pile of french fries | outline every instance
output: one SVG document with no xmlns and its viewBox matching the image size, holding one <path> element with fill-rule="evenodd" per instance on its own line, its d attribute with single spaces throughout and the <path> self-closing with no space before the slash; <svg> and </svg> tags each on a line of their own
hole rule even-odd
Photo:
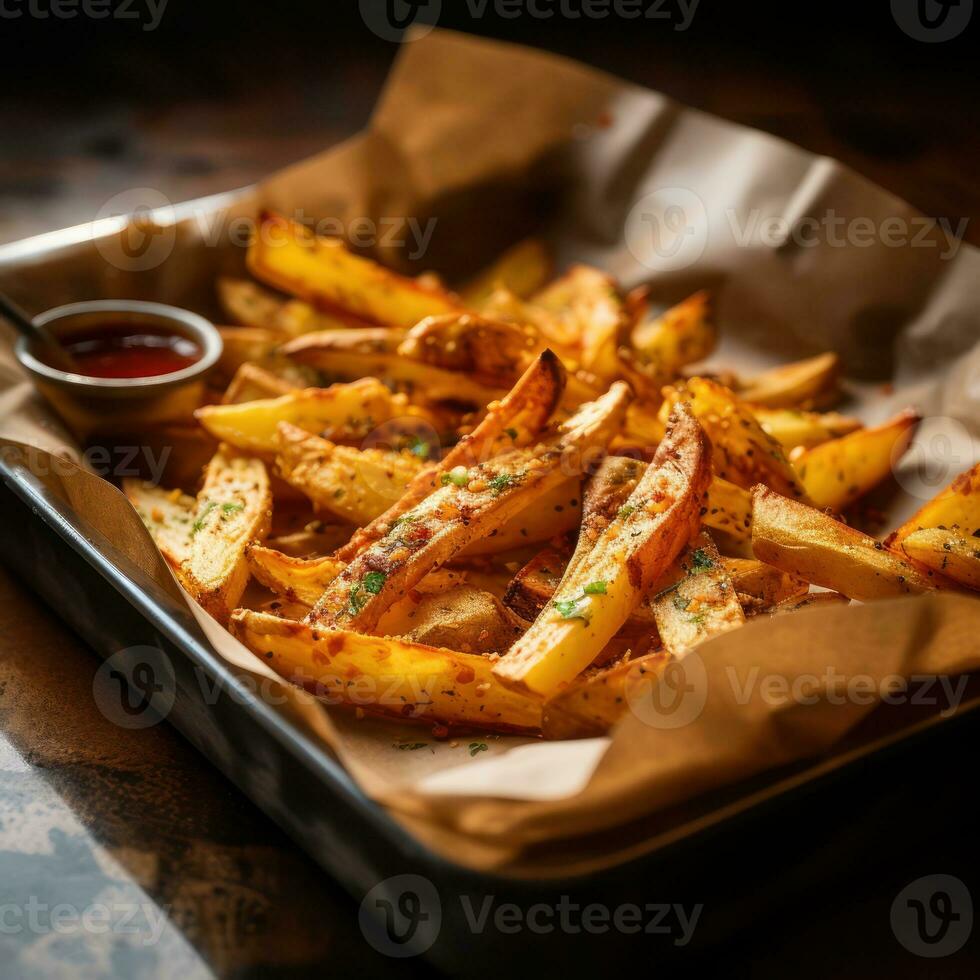
<svg viewBox="0 0 980 980">
<path fill-rule="evenodd" d="M 579 265 L 553 279 L 548 253 L 538 241 L 521 242 L 472 282 L 453 292 L 435 276 L 405 277 L 281 217 L 268 213 L 247 255 L 252 280 L 222 280 L 218 295 L 230 320 L 215 398 L 196 412 L 196 424 L 214 448 L 200 487 L 161 488 L 130 481 L 125 489 L 181 583 L 203 608 L 277 672 L 337 705 L 429 723 L 437 734 L 465 728 L 579 738 L 609 731 L 626 711 L 628 684 L 652 680 L 698 645 L 755 617 L 795 612 L 813 605 L 871 600 L 943 589 L 980 589 L 980 465 L 964 474 L 883 542 L 849 525 L 844 513 L 891 474 L 920 421 L 910 410 L 873 429 L 831 410 L 839 396 L 839 359 L 830 352 L 749 378 L 692 368 L 713 352 L 717 333 L 707 295 L 699 293 L 654 317 L 643 289 L 624 294 L 607 274 Z"/>
</svg>

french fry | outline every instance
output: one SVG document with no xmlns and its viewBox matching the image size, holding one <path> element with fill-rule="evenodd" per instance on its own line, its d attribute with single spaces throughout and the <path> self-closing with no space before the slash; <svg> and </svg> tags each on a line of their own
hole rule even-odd
<svg viewBox="0 0 980 980">
<path fill-rule="evenodd" d="M 585 406 L 546 443 L 533 449 L 516 449 L 467 470 L 451 471 L 442 486 L 394 523 L 389 532 L 359 553 L 324 593 L 310 617 L 311 622 L 364 632 L 372 631 L 385 608 L 399 599 L 431 569 L 439 567 L 473 541 L 526 508 L 535 497 L 566 481 L 575 472 L 582 473 L 604 448 L 622 420 L 630 397 L 628 387 L 618 382 L 598 401 Z"/>
<path fill-rule="evenodd" d="M 809 586 L 804 580 L 758 560 L 722 557 L 721 561 L 732 581 L 744 611 L 749 614 L 768 608 L 788 599 L 799 598 L 807 593 Z"/>
<path fill-rule="evenodd" d="M 271 516 L 272 498 L 266 468 L 260 460 L 236 455 L 222 447 L 209 463 L 202 488 L 198 495 L 192 523 L 189 553 L 180 565 L 179 578 L 198 603 L 219 622 L 226 623 L 229 614 L 237 605 L 249 578 L 248 564 L 245 555 L 248 545 L 266 537 Z"/>
<path fill-rule="evenodd" d="M 703 430 L 686 406 L 679 405 L 669 420 L 665 434 L 652 463 L 613 522 L 603 532 L 586 558 L 565 575 L 553 601 L 543 610 L 528 631 L 493 669 L 498 679 L 521 690 L 548 696 L 585 669 L 625 622 L 648 588 L 665 572 L 698 528 L 702 498 L 710 480 L 709 444 Z"/>
<path fill-rule="evenodd" d="M 270 398 L 276 398 L 296 390 L 297 386 L 265 369 L 251 363 L 245 363 L 238 368 L 222 398 L 222 405 L 235 405 Z"/>
<path fill-rule="evenodd" d="M 827 352 L 811 358 L 776 367 L 760 374 L 742 385 L 738 393 L 744 401 L 771 408 L 795 408 L 808 409 L 825 407 L 837 400 L 838 394 L 837 384 L 841 368 L 840 359 L 835 353 Z"/>
<path fill-rule="evenodd" d="M 687 401 L 711 441 L 715 476 L 747 489 L 760 482 L 787 496 L 806 500 L 806 494 L 797 474 L 787 459 L 782 447 L 763 430 L 745 403 L 726 387 L 707 378 L 693 377 L 682 386 L 664 388 L 665 402 L 660 412 L 664 417 L 679 400 Z"/>
<path fill-rule="evenodd" d="M 122 489 L 146 526 L 163 556 L 172 567 L 177 568 L 189 556 L 195 498 L 176 490 L 169 490 L 148 484 L 134 478 L 125 478 L 122 482 Z"/>
<path fill-rule="evenodd" d="M 496 289 L 503 287 L 519 298 L 526 298 L 542 288 L 550 275 L 553 263 L 546 247 L 538 238 L 528 238 L 511 247 L 487 268 L 482 271 L 460 291 L 461 300 L 468 309 L 480 310 Z"/>
<path fill-rule="evenodd" d="M 969 470 L 956 477 L 951 484 L 921 508 L 906 522 L 885 540 L 889 547 L 896 547 L 908 536 L 916 531 L 933 528 L 946 528 L 957 526 L 964 537 L 980 537 L 980 462 Z"/>
<path fill-rule="evenodd" d="M 348 705 L 405 719 L 411 718 L 448 725 L 478 726 L 482 729 L 534 733 L 540 729 L 540 701 L 505 688 L 491 675 L 491 658 L 423 645 L 392 637 L 373 637 L 342 630 L 323 630 L 311 625 L 240 609 L 233 614 L 229 628 L 234 636 L 286 679 L 302 685 L 329 702 Z"/>
<path fill-rule="evenodd" d="M 247 363 L 263 364 L 269 360 L 283 341 L 282 335 L 278 332 L 267 328 L 253 327 L 221 326 L 217 328 L 223 342 L 223 349 L 216 368 L 222 375 L 233 376 L 241 366 Z"/>
<path fill-rule="evenodd" d="M 770 408 L 749 404 L 749 408 L 763 429 L 787 451 L 800 447 L 807 449 L 860 430 L 863 426 L 858 420 L 835 413 L 820 413 L 788 408 Z"/>
<path fill-rule="evenodd" d="M 753 551 L 758 559 L 814 584 L 839 592 L 847 597 L 864 601 L 927 592 L 947 585 L 942 578 L 930 569 L 901 556 L 870 537 L 813 508 L 782 496 L 762 485 L 753 490 Z"/>
<path fill-rule="evenodd" d="M 459 302 L 446 291 L 397 274 L 369 259 L 354 255 L 340 240 L 317 237 L 303 226 L 280 216 L 266 213 L 247 254 L 248 269 L 260 280 L 310 303 L 319 310 L 344 311 L 369 322 L 407 328 L 428 316 L 459 310 Z"/>
<path fill-rule="evenodd" d="M 810 500 L 814 506 L 839 512 L 872 489 L 893 472 L 894 465 L 911 443 L 920 420 L 918 413 L 908 409 L 883 425 L 860 430 L 792 456 L 793 462 Z"/>
<path fill-rule="evenodd" d="M 632 345 L 639 355 L 663 381 L 668 381 L 687 365 L 703 360 L 711 354 L 717 344 L 717 330 L 711 316 L 709 293 L 702 291 L 694 294 L 653 320 L 636 326 L 632 332 Z"/>
<path fill-rule="evenodd" d="M 966 536 L 957 525 L 947 528 L 930 528 L 912 532 L 901 540 L 900 547 L 910 557 L 962 585 L 974 590 L 980 590 L 980 531 Z"/>
<path fill-rule="evenodd" d="M 409 413 L 406 398 L 394 395 L 381 382 L 371 377 L 347 384 L 334 384 L 327 388 L 298 389 L 274 398 L 255 400 L 233 405 L 209 405 L 196 410 L 195 417 L 210 434 L 242 451 L 263 454 L 275 452 L 278 445 L 278 425 L 284 423 L 333 440 L 352 441 L 363 440 L 382 423 Z"/>
<path fill-rule="evenodd" d="M 591 674 L 580 677 L 545 701 L 542 711 L 542 734 L 549 740 L 588 738 L 606 735 L 629 710 L 629 692 L 639 690 L 643 685 L 656 684 L 674 658 L 663 650 L 625 661 Z"/>
<path fill-rule="evenodd" d="M 365 525 L 382 514 L 401 497 L 412 480 L 422 469 L 422 462 L 414 454 L 373 448 L 361 450 L 336 444 L 282 421 L 278 429 L 278 451 L 276 457 L 276 471 L 286 482 L 306 495 L 318 508 L 354 525 Z"/>
<path fill-rule="evenodd" d="M 720 477 L 715 477 L 709 486 L 702 520 L 705 525 L 713 530 L 723 532 L 736 542 L 748 542 L 751 538 L 752 500 L 750 492 Z"/>
<path fill-rule="evenodd" d="M 802 596 L 790 597 L 782 600 L 766 611 L 771 615 L 775 616 L 798 612 L 807 609 L 831 605 L 847 605 L 851 601 L 845 596 L 836 592 L 829 591 L 827 592 L 811 592 Z"/>
<path fill-rule="evenodd" d="M 343 562 L 331 557 L 322 557 L 307 559 L 292 557 L 269 547 L 254 544 L 247 547 L 246 556 L 252 573 L 257 581 L 277 594 L 312 607 L 329 584 L 345 566 Z"/>
<path fill-rule="evenodd" d="M 539 355 L 502 401 L 490 403 L 486 415 L 473 432 L 463 438 L 440 462 L 425 470 L 414 480 L 402 498 L 380 517 L 355 533 L 348 545 L 341 550 L 339 557 L 349 561 L 360 551 L 389 532 L 395 522 L 442 485 L 442 478 L 459 467 L 469 468 L 487 461 L 510 447 L 524 447 L 536 440 L 559 404 L 567 377 L 564 367 L 554 353 L 549 350 Z"/>
<path fill-rule="evenodd" d="M 677 563 L 681 577 L 673 585 L 654 596 L 650 603 L 664 650 L 678 658 L 703 641 L 721 633 L 744 625 L 745 617 L 731 577 L 710 536 L 702 532 L 679 556 Z"/>
</svg>

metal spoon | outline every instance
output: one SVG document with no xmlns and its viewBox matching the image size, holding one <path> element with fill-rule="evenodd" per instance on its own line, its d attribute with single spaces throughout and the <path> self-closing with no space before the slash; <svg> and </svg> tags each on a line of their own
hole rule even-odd
<svg viewBox="0 0 980 980">
<path fill-rule="evenodd" d="M 52 366 L 64 371 L 77 373 L 78 368 L 75 360 L 52 333 L 42 326 L 37 325 L 25 311 L 5 294 L 0 293 L 0 315 L 13 325 L 21 335 L 40 344 Z"/>
</svg>

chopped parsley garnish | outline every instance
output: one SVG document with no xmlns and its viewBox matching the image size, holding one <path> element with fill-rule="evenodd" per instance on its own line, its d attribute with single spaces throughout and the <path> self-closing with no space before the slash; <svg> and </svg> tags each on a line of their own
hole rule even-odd
<svg viewBox="0 0 980 980">
<path fill-rule="evenodd" d="M 617 511 L 617 517 L 624 520 L 636 511 L 636 507 L 632 505 L 624 505 Z"/>
<path fill-rule="evenodd" d="M 413 435 L 409 441 L 408 448 L 411 453 L 426 460 L 429 456 L 431 451 L 431 446 L 429 442 L 422 439 L 418 435 Z"/>
<path fill-rule="evenodd" d="M 191 535 L 193 536 L 203 528 L 209 515 L 219 505 L 212 501 L 207 503 L 199 516 L 193 523 L 191 527 Z"/>
<path fill-rule="evenodd" d="M 686 611 L 688 606 L 688 599 L 682 595 L 678 594 L 673 597 L 671 601 L 674 607 L 680 611 Z"/>
<path fill-rule="evenodd" d="M 235 513 L 244 509 L 244 503 L 225 503 L 221 505 L 221 507 L 223 514 L 228 515 Z"/>
<path fill-rule="evenodd" d="M 361 583 L 366 591 L 374 595 L 380 594 L 386 579 L 386 575 L 383 572 L 373 571 L 364 575 Z"/>
<path fill-rule="evenodd" d="M 471 757 L 477 755 L 479 752 L 488 751 L 488 745 L 483 742 L 471 742 L 468 747 Z"/>
<path fill-rule="evenodd" d="M 710 570 L 715 567 L 715 563 L 708 553 L 703 549 L 699 548 L 692 552 L 690 562 L 691 574 Z"/>
<path fill-rule="evenodd" d="M 584 594 L 589 595 L 607 595 L 606 581 L 600 580 L 599 580 L 588 583 L 584 588 Z"/>
<path fill-rule="evenodd" d="M 451 483 L 457 486 L 462 487 L 466 486 L 470 480 L 467 468 L 463 466 L 457 466 L 447 473 L 443 473 L 440 479 L 443 486 L 447 485 Z"/>
<path fill-rule="evenodd" d="M 412 751 L 427 747 L 427 743 L 417 742 L 415 743 L 396 743 L 395 747 L 403 751 Z"/>
<path fill-rule="evenodd" d="M 576 598 L 567 600 L 555 600 L 553 604 L 563 619 L 581 619 L 588 623 L 589 617 L 587 610 L 580 605 L 582 599 Z"/>
<path fill-rule="evenodd" d="M 367 596 L 361 593 L 361 583 L 355 583 L 349 590 L 347 605 L 346 610 L 349 615 L 356 616 L 364 607 L 368 600 Z"/>
<path fill-rule="evenodd" d="M 518 474 L 500 473 L 488 480 L 487 485 L 493 491 L 494 495 L 498 495 L 510 486 L 514 485 L 520 481 L 524 474 L 522 473 Z"/>
</svg>

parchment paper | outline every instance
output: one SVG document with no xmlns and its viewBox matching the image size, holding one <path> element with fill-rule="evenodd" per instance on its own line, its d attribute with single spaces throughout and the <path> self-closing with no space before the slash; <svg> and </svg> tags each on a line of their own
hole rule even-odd
<svg viewBox="0 0 980 980">
<path fill-rule="evenodd" d="M 312 218 L 435 219 L 435 233 L 421 263 L 453 278 L 466 275 L 520 236 L 538 230 L 550 236 L 561 262 L 585 261 L 607 269 L 628 287 L 648 282 L 656 303 L 666 306 L 698 288 L 712 289 L 723 340 L 714 362 L 744 369 L 831 349 L 841 352 L 849 375 L 850 411 L 872 423 L 911 403 L 927 417 L 898 475 L 899 492 L 880 501 L 892 526 L 976 460 L 980 420 L 980 252 L 954 243 L 910 207 L 840 166 L 770 137 L 679 106 L 666 98 L 550 55 L 438 31 L 405 45 L 368 129 L 349 143 L 270 177 L 234 210 L 249 215 L 262 205 Z M 420 738 L 420 729 L 330 712 L 292 688 L 289 708 L 336 752 L 362 786 L 427 844 L 462 864 L 542 876 L 609 866 L 759 789 L 759 772 L 790 779 L 807 759 L 823 764 L 871 739 L 922 719 L 871 696 L 839 702 L 838 681 L 860 675 L 876 692 L 917 674 L 955 675 L 980 668 L 980 601 L 947 595 L 814 610 L 750 625 L 705 644 L 690 659 L 690 685 L 704 702 L 682 727 L 670 728 L 640 709 L 629 714 L 611 738 L 550 745 L 526 739 L 487 739 L 488 749 L 471 758 L 465 746 L 421 737 L 426 750 L 407 752 L 392 748 L 402 737 Z M 0 436 L 69 455 L 76 450 L 19 373 L 8 350 L 0 350 Z M 169 575 L 161 561 L 147 558 L 146 537 L 124 498 L 92 494 L 81 473 L 62 474 L 76 507 L 157 578 Z M 191 604 L 215 648 L 231 662 L 273 681 L 276 675 Z M 751 668 L 761 677 L 815 678 L 807 703 L 776 702 L 757 685 L 745 694 Z M 178 250 L 151 291 L 162 301 L 181 302 L 189 277 Z M 874 229 L 846 247 L 803 231 L 832 217 L 847 229 Z M 896 246 L 881 230 L 897 220 L 918 243 Z M 416 271 L 403 252 L 381 246 L 382 260 Z M 206 262 L 194 262 L 196 278 L 208 275 Z"/>
</svg>

